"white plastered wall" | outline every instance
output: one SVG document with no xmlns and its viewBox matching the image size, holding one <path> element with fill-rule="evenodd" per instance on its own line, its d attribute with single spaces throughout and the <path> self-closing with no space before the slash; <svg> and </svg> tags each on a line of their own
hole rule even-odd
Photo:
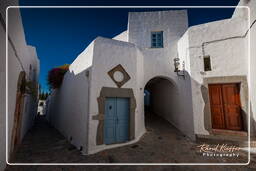
<svg viewBox="0 0 256 171">
<path fill-rule="evenodd" d="M 204 102 L 201 90 L 201 86 L 203 83 L 203 78 L 214 77 L 237 76 L 247 76 L 248 73 L 247 68 L 248 63 L 247 54 L 246 39 L 242 37 L 246 32 L 247 24 L 246 18 L 237 18 L 227 19 L 203 24 L 190 27 L 182 39 L 188 36 L 189 43 L 189 47 L 187 48 L 185 56 L 189 55 L 190 61 L 190 70 L 192 90 L 193 104 L 193 109 L 195 130 L 195 134 L 208 135 L 209 133 L 204 126 L 204 110 L 205 102 Z M 211 60 L 212 71 L 204 72 L 203 56 L 207 56 L 208 55 L 210 56 Z M 216 40 L 220 40 L 221 41 L 211 42 Z M 206 41 L 207 43 L 202 46 Z M 231 38 L 236 37 L 238 38 Z"/>
<path fill-rule="evenodd" d="M 76 59 L 70 66 L 67 72 L 64 77 L 61 88 L 59 90 L 55 90 L 51 95 L 51 99 L 48 108 L 48 115 L 50 123 L 55 127 L 74 145 L 80 150 L 82 146 L 82 151 L 85 155 L 87 152 L 87 131 L 88 123 L 89 99 L 89 92 L 90 80 L 89 75 L 91 71 L 92 62 L 94 45 L 94 40 Z M 54 104 L 51 103 L 54 101 Z"/>
<path fill-rule="evenodd" d="M 19 9 L 9 9 L 8 22 L 8 33 L 9 37 L 8 46 L 8 146 L 10 151 L 11 137 L 11 133 L 13 125 L 16 99 L 17 83 L 20 72 L 24 70 L 27 76 L 29 73 L 29 67 L 30 63 L 39 73 L 39 61 L 36 55 L 36 50 L 32 53 L 30 52 L 25 40 L 24 32 L 20 14 Z M 0 12 L 1 16 L 0 33 L 1 38 L 0 49 L 1 58 L 0 65 L 1 77 L 0 85 L 2 94 L 1 99 L 1 103 L 0 110 L 1 108 L 0 118 L 0 122 L 1 128 L 0 137 L 5 137 L 5 125 L 6 127 L 5 118 L 6 111 L 5 104 L 6 102 L 5 97 L 5 93 L 6 89 L 5 85 L 6 83 L 5 79 L 6 69 L 5 65 L 6 63 L 5 59 L 6 51 L 6 44 L 5 40 L 6 32 L 5 28 L 6 26 L 6 8 L 11 5 L 18 5 L 18 1 L 8 1 L 4 0 L 1 1 Z M 0 170 L 4 170 L 6 158 L 5 139 L 6 138 L 2 138 L 0 142 Z M 24 135 L 31 125 L 29 113 L 23 113 L 21 132 L 21 140 Z M 32 105 L 28 110 L 35 110 L 35 106 L 32 104 L 37 103 L 34 101 L 26 101 L 28 105 Z M 38 61 L 36 66 L 35 61 Z M 36 81 L 38 74 L 37 72 Z"/>
<path fill-rule="evenodd" d="M 251 15 L 251 19 L 250 23 L 252 27 L 251 26 L 250 37 L 250 70 L 251 68 L 250 75 L 250 91 L 251 99 L 250 104 L 251 114 L 253 119 L 251 121 L 252 128 L 254 129 L 254 132 L 256 132 L 256 76 L 255 78 L 256 72 L 256 33 L 256 22 L 255 24 L 256 16 L 256 5 L 255 1 L 251 0 L 249 4 L 247 5 L 250 7 Z"/>
<path fill-rule="evenodd" d="M 78 130 L 73 126 L 70 132 L 59 123 L 62 122 L 71 126 L 65 114 L 62 121 L 57 121 L 64 135 L 69 138 L 71 134 L 76 135 L 77 139 L 72 141 L 78 148 L 81 146 L 85 147 L 82 152 L 85 154 L 91 154 L 102 150 L 136 142 L 145 131 L 144 120 L 144 110 L 143 91 L 146 84 L 149 80 L 155 77 L 167 78 L 177 89 L 177 94 L 176 99 L 179 103 L 174 105 L 176 108 L 164 113 L 171 112 L 171 116 L 166 116 L 166 119 L 189 137 L 194 139 L 196 134 L 209 134 L 204 128 L 204 102 L 201 92 L 201 86 L 203 83 L 203 78 L 209 77 L 226 76 L 244 76 L 248 74 L 247 69 L 248 60 L 246 58 L 246 40 L 243 38 L 238 38 L 211 43 L 204 46 L 204 54 L 201 45 L 205 42 L 237 36 L 242 36 L 246 31 L 246 19 L 242 17 L 238 17 L 204 24 L 192 27 L 187 30 L 188 25 L 187 20 L 187 13 L 183 10 L 175 11 L 148 12 L 129 13 L 128 30 L 111 39 L 98 38 L 93 42 L 92 55 L 88 58 L 78 57 L 70 67 L 74 75 L 81 75 L 81 79 L 75 80 L 69 78 L 69 74 L 65 74 L 64 83 L 61 89 L 61 95 L 67 92 L 71 93 L 69 89 L 73 87 L 74 82 L 81 83 L 83 86 L 76 87 L 78 92 L 88 91 L 88 94 L 77 94 L 76 98 L 85 100 L 83 102 L 74 100 L 71 104 L 73 110 L 75 106 L 87 116 L 77 114 L 76 118 L 82 121 L 76 127 L 85 130 L 82 134 L 78 135 Z M 102 87 L 117 87 L 107 74 L 107 72 L 120 63 L 132 78 L 123 87 L 133 89 L 137 105 L 135 117 L 135 140 L 125 144 L 105 145 L 96 145 L 96 138 L 98 121 L 91 118 L 98 114 L 98 98 Z M 164 31 L 164 48 L 155 49 L 150 47 L 150 31 Z M 173 58 L 179 57 L 181 63 L 185 62 L 185 79 L 178 77 L 174 72 Z M 212 64 L 212 71 L 208 72 L 203 72 L 203 55 L 210 55 Z M 83 75 L 85 70 L 89 71 L 89 77 L 85 78 Z M 69 106 L 70 99 L 65 98 L 68 100 L 62 104 Z M 63 113 L 65 113 L 65 107 L 63 107 Z M 86 110 L 90 111 L 86 115 Z M 89 139 L 85 138 L 87 135 Z"/>
<path fill-rule="evenodd" d="M 241 0 L 238 5 L 243 6 L 247 6 L 249 9 L 239 10 L 241 9 L 236 9 L 233 15 L 233 17 L 237 17 L 244 18 L 248 19 L 248 12 L 250 12 L 250 20 L 249 24 L 250 28 L 250 32 L 246 37 L 246 41 L 249 41 L 249 35 L 250 37 L 250 64 L 249 62 L 250 68 L 250 83 L 249 87 L 250 91 L 250 102 L 249 102 L 251 113 L 251 135 L 255 137 L 256 133 L 256 85 L 256 80 L 255 76 L 256 72 L 256 26 L 256 5 L 255 0 Z M 249 44 L 246 45 L 249 46 Z"/>
<path fill-rule="evenodd" d="M 88 153 L 90 154 L 95 153 L 104 149 L 107 149 L 123 145 L 132 143 L 138 140 L 145 132 L 143 109 L 144 108 L 143 104 L 143 59 L 141 54 L 134 44 L 129 43 L 121 41 L 114 40 L 98 37 L 95 41 L 92 70 L 91 75 L 90 93 L 89 118 Z M 107 73 L 118 64 L 122 65 L 131 78 L 128 82 L 123 85 L 122 88 L 132 88 L 136 101 L 137 106 L 135 110 L 135 139 L 127 143 L 110 145 L 96 145 L 96 137 L 98 124 L 98 120 L 93 120 L 92 117 L 98 114 L 98 104 L 97 99 L 100 95 L 102 87 L 117 87 L 111 79 Z"/>
<path fill-rule="evenodd" d="M 188 28 L 187 10 L 171 10 L 169 11 L 145 12 L 135 12 L 129 13 L 128 24 L 128 38 L 129 42 L 134 43 L 141 51 L 144 57 L 144 87 L 152 78 L 159 77 L 165 78 L 171 82 L 176 89 L 177 96 L 176 100 L 180 103 L 173 106 L 164 111 L 163 116 L 171 123 L 186 135 L 192 139 L 194 139 L 194 127 L 192 122 L 189 122 L 194 119 L 192 114 L 191 116 L 192 106 L 192 102 L 190 80 L 189 76 L 186 71 L 186 79 L 183 79 L 183 77 L 178 77 L 174 71 L 174 66 L 173 59 L 180 56 L 181 62 L 185 61 L 185 70 L 188 70 L 189 68 L 189 60 L 184 58 L 183 59 L 183 55 L 178 53 L 178 41 Z M 151 31 L 163 31 L 163 43 L 164 48 L 151 48 Z M 166 99 L 167 102 L 171 99 Z"/>
<path fill-rule="evenodd" d="M 128 34 L 127 30 L 125 31 L 124 31 L 116 36 L 112 38 L 112 39 L 121 41 L 128 42 Z"/>
</svg>

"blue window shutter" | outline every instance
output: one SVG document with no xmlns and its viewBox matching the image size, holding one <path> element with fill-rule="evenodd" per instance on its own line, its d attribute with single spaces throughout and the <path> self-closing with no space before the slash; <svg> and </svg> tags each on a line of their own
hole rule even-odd
<svg viewBox="0 0 256 171">
<path fill-rule="evenodd" d="M 151 32 L 151 47 L 154 48 L 163 48 L 163 31 L 158 31 L 160 32 Z"/>
</svg>

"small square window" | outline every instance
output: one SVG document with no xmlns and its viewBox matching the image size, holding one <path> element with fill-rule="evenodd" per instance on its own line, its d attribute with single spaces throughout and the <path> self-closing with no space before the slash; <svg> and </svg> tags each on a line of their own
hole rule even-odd
<svg viewBox="0 0 256 171">
<path fill-rule="evenodd" d="M 163 31 L 158 31 L 160 32 L 151 32 L 151 47 L 154 48 L 163 48 Z"/>
<path fill-rule="evenodd" d="M 211 67 L 211 61 L 210 56 L 204 56 L 204 71 L 211 71 L 212 70 Z"/>
</svg>

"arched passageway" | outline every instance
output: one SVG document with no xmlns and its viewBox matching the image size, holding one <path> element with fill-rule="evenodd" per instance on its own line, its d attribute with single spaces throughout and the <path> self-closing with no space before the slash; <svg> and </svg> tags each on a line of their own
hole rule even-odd
<svg viewBox="0 0 256 171">
<path fill-rule="evenodd" d="M 179 111 L 179 100 L 178 91 L 176 86 L 172 81 L 167 78 L 163 77 L 156 77 L 148 81 L 144 89 L 144 102 L 145 116 L 146 126 L 153 120 L 157 117 L 159 116 L 164 119 L 171 123 L 176 123 L 179 118 L 178 119 Z"/>
</svg>

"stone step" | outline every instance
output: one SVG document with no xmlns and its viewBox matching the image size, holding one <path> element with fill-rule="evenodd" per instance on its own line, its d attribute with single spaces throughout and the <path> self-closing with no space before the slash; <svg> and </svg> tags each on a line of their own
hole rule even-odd
<svg viewBox="0 0 256 171">
<path fill-rule="evenodd" d="M 241 147 L 248 147 L 248 137 L 243 135 L 242 136 L 240 135 L 197 135 L 196 138 L 197 141 L 200 142 L 209 142 L 219 144 L 225 143 L 228 144 L 232 144 L 237 145 Z M 256 139 L 253 137 L 251 137 L 250 146 L 252 147 L 256 147 Z"/>
</svg>

